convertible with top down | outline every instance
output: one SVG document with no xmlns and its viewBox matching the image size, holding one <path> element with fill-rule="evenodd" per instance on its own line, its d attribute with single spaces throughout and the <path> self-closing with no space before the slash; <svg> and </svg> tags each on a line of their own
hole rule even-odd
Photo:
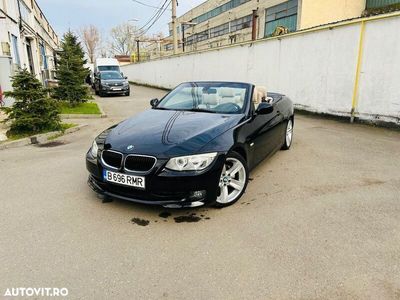
<svg viewBox="0 0 400 300">
<path fill-rule="evenodd" d="M 288 150 L 292 144 L 294 123 L 294 111 L 292 102 L 287 96 L 277 93 L 267 93 L 265 89 L 248 83 L 234 82 L 189 82 L 181 84 L 161 99 L 150 100 L 151 108 L 106 130 L 96 137 L 86 156 L 86 164 L 89 174 L 88 185 L 96 192 L 108 199 L 116 198 L 140 203 L 161 205 L 165 207 L 194 207 L 207 204 L 222 207 L 235 203 L 245 192 L 249 178 L 249 171 L 264 159 L 281 149 Z"/>
</svg>

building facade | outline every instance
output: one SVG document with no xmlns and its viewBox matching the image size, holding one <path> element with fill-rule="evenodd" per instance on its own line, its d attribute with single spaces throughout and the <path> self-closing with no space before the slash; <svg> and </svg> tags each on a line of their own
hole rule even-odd
<svg viewBox="0 0 400 300">
<path fill-rule="evenodd" d="M 46 84 L 48 80 L 54 79 L 54 74 L 56 62 L 56 51 L 59 45 L 59 39 L 58 37 L 35 0 L 0 0 L 0 62 L 2 67 L 0 71 L 0 83 L 5 91 L 10 84 L 7 74 L 14 74 L 18 68 L 26 68 L 41 81 Z M 4 68 L 8 65 L 8 69 Z"/>
<path fill-rule="evenodd" d="M 400 0 L 281 0 L 209 0 L 177 18 L 179 42 L 179 52 L 187 52 L 208 49 L 272 36 L 278 27 L 286 32 L 292 32 L 339 21 L 360 17 L 366 8 L 378 7 L 400 3 Z M 172 24 L 169 23 L 170 36 L 164 40 L 162 55 L 171 55 L 173 50 L 172 33 Z"/>
</svg>

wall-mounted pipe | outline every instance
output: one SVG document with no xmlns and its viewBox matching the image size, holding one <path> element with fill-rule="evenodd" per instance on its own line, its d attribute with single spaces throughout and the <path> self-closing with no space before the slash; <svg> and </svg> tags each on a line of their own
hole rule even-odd
<svg viewBox="0 0 400 300">
<path fill-rule="evenodd" d="M 362 60 L 364 44 L 365 28 L 366 22 L 362 20 L 361 24 L 359 42 L 358 49 L 358 53 L 356 71 L 354 85 L 353 91 L 352 102 L 351 115 L 350 122 L 353 123 L 355 117 L 357 105 L 358 104 L 359 86 L 360 77 L 362 64 Z"/>
</svg>

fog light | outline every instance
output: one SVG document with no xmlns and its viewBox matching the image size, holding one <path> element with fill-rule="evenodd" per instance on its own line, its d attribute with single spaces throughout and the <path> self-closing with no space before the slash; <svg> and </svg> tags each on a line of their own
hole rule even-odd
<svg viewBox="0 0 400 300">
<path fill-rule="evenodd" d="M 206 195 L 206 191 L 204 190 L 200 190 L 202 191 L 192 191 L 189 196 L 189 199 L 192 200 L 197 200 L 204 199 Z"/>
</svg>

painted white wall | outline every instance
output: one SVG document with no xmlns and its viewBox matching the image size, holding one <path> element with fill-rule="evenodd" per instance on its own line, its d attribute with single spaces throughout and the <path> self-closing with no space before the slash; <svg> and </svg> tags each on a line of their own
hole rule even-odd
<svg viewBox="0 0 400 300">
<path fill-rule="evenodd" d="M 197 80 L 210 80 L 243 81 L 266 86 L 268 91 L 281 92 L 289 96 L 298 107 L 314 112 L 348 116 L 351 110 L 361 24 L 354 23 L 347 25 L 274 39 L 194 54 L 181 55 L 143 63 L 123 66 L 122 71 L 134 82 L 168 88 L 172 88 L 182 82 Z M 366 25 L 365 40 L 359 89 L 358 116 L 363 119 L 376 119 L 400 123 L 400 41 L 399 36 L 400 16 L 390 18 L 368 21 Z"/>
</svg>

